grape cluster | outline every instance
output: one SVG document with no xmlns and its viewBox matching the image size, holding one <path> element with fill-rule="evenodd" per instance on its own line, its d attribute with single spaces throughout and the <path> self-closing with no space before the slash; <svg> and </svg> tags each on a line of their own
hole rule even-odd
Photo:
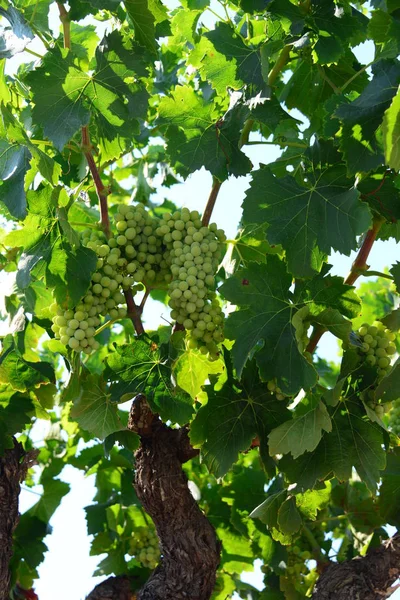
<svg viewBox="0 0 400 600">
<path fill-rule="evenodd" d="M 308 335 L 308 331 L 310 323 L 306 320 L 310 313 L 309 305 L 306 305 L 296 311 L 293 316 L 291 322 L 295 330 L 295 335 L 299 352 L 303 354 L 308 344 L 309 340 Z"/>
<path fill-rule="evenodd" d="M 157 535 L 154 527 L 140 527 L 135 530 L 134 535 L 130 541 L 130 554 L 135 557 L 143 566 L 153 570 L 159 562 L 160 554 Z"/>
<path fill-rule="evenodd" d="M 109 240 L 109 244 L 114 250 L 118 250 L 119 258 L 118 264 L 125 269 L 126 284 L 129 288 L 133 281 L 142 282 L 149 288 L 157 288 L 163 283 L 171 280 L 169 268 L 169 254 L 163 246 L 162 237 L 156 233 L 159 227 L 159 219 L 150 216 L 142 204 L 134 206 L 119 205 L 115 216 L 116 226 L 118 233 L 115 237 Z"/>
<path fill-rule="evenodd" d="M 281 389 L 277 386 L 276 381 L 275 379 L 267 382 L 267 389 L 272 393 L 270 394 L 275 394 L 276 399 L 280 401 L 284 400 L 289 397 L 283 393 Z"/>
<path fill-rule="evenodd" d="M 400 437 L 400 398 L 392 402 L 392 406 L 389 415 L 389 425 L 391 429 L 394 434 Z"/>
<path fill-rule="evenodd" d="M 394 343 L 395 335 L 391 330 L 387 329 L 383 323 L 375 321 L 372 326 L 366 323 L 361 326 L 358 330 L 359 337 L 361 342 L 359 349 L 360 353 L 365 356 L 365 362 L 372 367 L 376 367 L 379 379 L 383 377 L 390 371 L 390 367 L 391 356 L 396 353 L 396 347 Z"/>
<path fill-rule="evenodd" d="M 215 276 L 220 260 L 222 243 L 226 240 L 224 233 L 214 224 L 203 226 L 199 213 L 184 208 L 171 214 L 163 214 L 162 219 L 150 215 L 142 204 L 134 206 L 119 205 L 115 214 L 116 234 L 107 240 L 102 232 L 94 229 L 85 230 L 81 234 L 81 243 L 97 254 L 96 270 L 92 277 L 90 287 L 78 306 L 70 310 L 54 305 L 52 309 L 54 313 L 52 328 L 56 336 L 65 345 L 78 352 L 83 351 L 88 354 L 99 346 L 92 338 L 101 321 L 99 317 L 109 315 L 112 320 L 126 317 L 127 312 L 123 291 L 130 290 L 133 295 L 144 287 L 148 290 L 168 287 L 172 319 L 188 331 L 188 343 L 190 348 L 198 348 L 213 361 L 219 356 L 217 344 L 224 340 L 223 326 L 224 316 L 215 292 Z"/>
<path fill-rule="evenodd" d="M 100 319 L 97 317 L 90 316 L 91 309 L 89 304 L 83 303 L 79 304 L 75 309 L 65 310 L 54 303 L 50 308 L 55 315 L 52 320 L 53 322 L 51 329 L 55 334 L 56 339 L 60 340 L 62 344 L 77 352 L 83 351 L 85 354 L 89 354 L 93 351 L 99 349 L 99 343 L 94 339 L 95 331 L 95 327 L 100 324 Z"/>
<path fill-rule="evenodd" d="M 221 253 L 221 245 L 226 239 L 224 232 L 214 224 L 203 226 L 199 213 L 184 208 L 171 214 L 167 213 L 163 215 L 162 222 L 156 231 L 157 235 L 162 236 L 164 243 L 169 250 L 170 269 L 172 277 L 168 290 L 170 297 L 171 317 L 189 332 L 189 345 L 193 348 L 198 347 L 202 353 L 209 354 L 210 359 L 216 359 L 218 355 L 218 343 L 224 341 L 223 325 L 224 317 L 216 295 L 212 290 L 215 285 L 215 274 L 219 264 Z"/>
</svg>

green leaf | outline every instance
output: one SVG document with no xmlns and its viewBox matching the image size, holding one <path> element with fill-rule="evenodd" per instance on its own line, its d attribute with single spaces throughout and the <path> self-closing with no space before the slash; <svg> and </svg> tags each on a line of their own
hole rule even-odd
<svg viewBox="0 0 400 600">
<path fill-rule="evenodd" d="M 74 63 L 74 56 L 67 50 L 56 47 L 47 52 L 39 67 L 27 75 L 26 81 L 31 87 L 34 101 L 33 116 L 36 122 L 42 126 L 44 133 L 54 144 L 57 149 L 61 151 L 65 145 L 81 127 L 88 124 L 90 115 L 83 101 L 82 90 L 89 84 L 90 80 Z"/>
<path fill-rule="evenodd" d="M 240 129 L 235 121 L 229 119 L 219 122 L 214 105 L 206 101 L 189 86 L 177 86 L 171 96 L 162 98 L 159 107 L 160 121 L 164 124 L 168 124 L 168 145 L 167 150 L 175 166 L 176 171 L 185 176 L 203 167 L 207 169 L 221 181 L 225 180 L 231 172 L 236 176 L 243 175 L 250 171 L 251 163 L 245 154 L 239 149 Z"/>
<path fill-rule="evenodd" d="M 385 470 L 382 474 L 382 484 L 379 493 L 379 509 L 383 520 L 399 528 L 400 524 L 399 506 L 400 500 L 400 448 L 396 447 L 388 454 L 387 461 L 387 465 Z"/>
<path fill-rule="evenodd" d="M 399 149 L 400 135 L 400 95 L 398 91 L 394 97 L 390 106 L 385 113 L 383 121 L 383 137 L 384 143 L 386 164 L 387 164 L 392 168 L 396 170 L 400 170 L 400 153 Z"/>
<path fill-rule="evenodd" d="M 11 215 L 19 219 L 23 219 L 26 214 L 26 198 L 24 186 L 25 176 L 29 168 L 29 162 L 31 158 L 31 154 L 27 148 L 18 144 L 12 144 L 5 140 L 0 138 L 0 179 L 2 183 L 0 187 L 1 195 L 1 200 L 7 208 Z"/>
<path fill-rule="evenodd" d="M 262 446 L 266 443 L 266 436 L 269 431 L 283 420 L 287 412 L 264 385 L 256 385 L 255 377 L 253 381 L 254 387 L 245 388 L 242 393 L 235 392 L 229 383 L 225 383 L 222 389 L 217 391 L 213 390 L 211 386 L 207 386 L 208 401 L 206 405 L 201 407 L 191 425 L 190 432 L 191 443 L 197 447 L 201 447 L 202 460 L 206 463 L 211 472 L 218 477 L 223 476 L 237 459 L 239 453 L 249 448 L 252 440 L 259 434 Z"/>
<path fill-rule="evenodd" d="M 283 490 L 276 493 L 269 495 L 267 499 L 264 502 L 254 509 L 250 515 L 251 518 L 258 518 L 270 528 L 270 529 L 278 527 L 278 512 L 283 503 L 286 499 L 287 495 L 287 490 Z"/>
<path fill-rule="evenodd" d="M 20 52 L 24 51 L 25 47 L 31 42 L 34 37 L 34 34 L 22 15 L 17 9 L 10 5 L 6 10 L 0 7 L 0 15 L 8 21 L 11 27 L 11 32 L 10 29 L 7 33 L 0 36 L 0 59 L 9 58 Z"/>
<path fill-rule="evenodd" d="M 375 493 L 377 484 L 380 480 L 380 470 L 385 469 L 385 452 L 383 448 L 383 432 L 379 426 L 373 423 L 363 420 L 360 408 L 349 403 L 352 412 L 348 410 L 337 411 L 332 421 L 332 432 L 323 434 L 321 441 L 313 452 L 305 454 L 295 460 L 291 457 L 285 455 L 280 464 L 290 482 L 296 482 L 301 489 L 308 489 L 313 487 L 317 481 L 331 478 L 333 473 L 341 481 L 347 481 L 351 476 L 352 466 L 356 469 L 358 474 L 372 492 Z"/>
<path fill-rule="evenodd" d="M 144 46 L 154 54 L 157 49 L 155 24 L 162 22 L 167 16 L 161 3 L 156 0 L 128 0 L 124 2 L 127 13 L 134 24 L 135 36 L 135 40 L 140 44 Z"/>
<path fill-rule="evenodd" d="M 347 255 L 357 247 L 357 236 L 368 228 L 370 221 L 370 215 L 367 207 L 359 201 L 359 194 L 347 179 L 343 166 L 335 166 L 319 172 L 307 173 L 308 182 L 300 186 L 292 176 L 277 178 L 267 166 L 254 172 L 250 188 L 243 203 L 243 218 L 248 223 L 268 223 L 267 237 L 270 244 L 281 244 L 286 251 L 289 270 L 297 277 L 311 277 L 321 269 L 323 255 L 335 250 Z"/>
<path fill-rule="evenodd" d="M 199 350 L 187 349 L 177 360 L 174 365 L 173 370 L 176 377 L 177 385 L 186 392 L 194 399 L 197 397 L 210 374 L 217 374 L 222 372 L 226 369 L 223 363 L 219 358 L 217 361 L 210 361 L 206 355 L 202 354 Z"/>
<path fill-rule="evenodd" d="M 304 494 L 296 494 L 296 505 L 301 513 L 306 517 L 304 518 L 315 521 L 318 511 L 322 510 L 329 504 L 331 492 L 331 484 L 326 481 L 324 488 L 306 491 Z"/>
<path fill-rule="evenodd" d="M 168 357 L 166 346 L 159 346 L 151 340 L 136 340 L 133 345 L 117 346 L 113 352 L 106 359 L 107 370 L 106 375 L 111 381 L 111 397 L 118 402 L 124 394 L 131 394 L 132 398 L 140 393 L 145 394 L 153 411 L 160 414 L 162 420 L 171 420 L 183 425 L 189 421 L 193 411 L 192 400 L 188 395 L 173 388 L 170 378 L 170 367 L 167 361 Z"/>
<path fill-rule="evenodd" d="M 288 498 L 283 502 L 278 511 L 278 518 L 277 520 L 279 529 L 285 534 L 292 535 L 299 531 L 302 525 L 302 519 L 300 514 L 298 510 L 297 510 L 295 498 L 293 496 Z"/>
<path fill-rule="evenodd" d="M 116 443 L 133 452 L 139 448 L 140 442 L 139 436 L 135 433 L 131 431 L 127 430 L 120 430 L 122 431 L 117 431 L 107 436 L 104 441 L 104 446 L 106 455 L 108 455 Z"/>
<path fill-rule="evenodd" d="M 216 78 L 219 91 L 226 91 L 227 86 L 238 90 L 245 84 L 253 86 L 256 90 L 261 89 L 264 83 L 261 70 L 261 58 L 258 49 L 252 48 L 244 44 L 240 36 L 235 33 L 231 26 L 226 23 L 219 22 L 213 30 L 205 33 L 204 37 L 208 39 L 212 44 L 212 49 L 209 49 L 205 57 L 205 76 L 210 79 L 212 84 Z M 230 69 L 231 65 L 234 65 L 234 69 Z"/>
<path fill-rule="evenodd" d="M 71 417 L 77 421 L 81 427 L 100 439 L 103 439 L 115 432 L 124 429 L 118 415 L 116 403 L 111 401 L 110 395 L 107 391 L 104 380 L 100 376 L 94 375 L 88 375 L 81 381 L 79 397 L 74 402 L 71 412 Z"/>
<path fill-rule="evenodd" d="M 400 395 L 400 358 L 398 358 L 396 362 L 393 366 L 389 373 L 381 380 L 377 387 L 375 391 L 376 398 L 380 398 L 384 403 L 393 401 L 398 399 Z"/>
<path fill-rule="evenodd" d="M 400 293 L 400 263 L 398 262 L 397 262 L 391 267 L 390 272 L 393 277 L 398 293 Z"/>
<path fill-rule="evenodd" d="M 29 509 L 28 514 L 33 517 L 35 517 L 47 524 L 58 507 L 63 497 L 69 492 L 70 488 L 69 484 L 59 480 L 55 479 L 53 480 L 47 480 L 43 482 L 43 492 L 41 498 L 33 507 Z"/>
<path fill-rule="evenodd" d="M 33 362 L 25 361 L 16 347 L 12 336 L 8 335 L 3 341 L 3 349 L 0 358 L 0 383 L 9 384 L 13 389 L 21 392 L 25 392 L 36 386 L 56 381 L 54 371 L 50 363 L 44 362 Z"/>
<path fill-rule="evenodd" d="M 285 264 L 274 256 L 269 256 L 267 265 L 252 263 L 248 268 L 240 270 L 236 275 L 228 279 L 221 288 L 221 292 L 227 300 L 239 306 L 240 310 L 230 314 L 226 324 L 226 335 L 232 339 L 237 340 L 233 349 L 234 366 L 240 375 L 249 357 L 256 351 L 256 359 L 262 379 L 266 381 L 277 378 L 279 387 L 288 395 L 295 395 L 301 388 L 308 389 L 316 383 L 316 371 L 298 350 L 294 327 L 290 324 L 294 313 L 294 308 L 289 290 L 292 280 L 285 268 Z"/>
<path fill-rule="evenodd" d="M 332 429 L 332 423 L 324 403 L 321 400 L 318 405 L 313 409 L 304 414 L 284 423 L 277 428 L 271 431 L 269 435 L 269 451 L 271 456 L 278 454 L 286 454 L 290 452 L 295 459 L 305 452 L 311 452 L 317 447 L 321 439 L 323 431 L 330 432 Z"/>
</svg>

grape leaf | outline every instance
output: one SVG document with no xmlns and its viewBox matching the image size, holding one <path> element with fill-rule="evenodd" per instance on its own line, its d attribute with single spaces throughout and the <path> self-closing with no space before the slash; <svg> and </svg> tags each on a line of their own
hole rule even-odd
<svg viewBox="0 0 400 600">
<path fill-rule="evenodd" d="M 74 63 L 74 58 L 70 51 L 56 47 L 47 52 L 39 67 L 27 75 L 26 81 L 32 90 L 34 103 L 33 116 L 36 122 L 42 126 L 44 133 L 54 144 L 57 149 L 61 151 L 65 145 L 81 127 L 88 124 L 90 115 L 88 110 L 83 101 L 82 90 L 89 84 L 90 80 Z"/>
<path fill-rule="evenodd" d="M 70 485 L 62 481 L 55 479 L 47 479 L 49 480 L 42 481 L 43 491 L 40 499 L 34 506 L 30 508 L 27 514 L 30 516 L 35 517 L 47 524 L 58 507 L 62 499 L 70 490 Z"/>
<path fill-rule="evenodd" d="M 261 58 L 258 50 L 246 45 L 242 40 L 227 23 L 219 22 L 213 30 L 203 34 L 212 44 L 212 48 L 209 49 L 203 60 L 207 61 L 205 65 L 205 74 L 212 83 L 215 77 L 218 82 L 219 89 L 225 91 L 227 87 L 237 89 L 241 88 L 244 84 L 250 85 L 256 90 L 261 89 L 264 83 L 261 70 Z M 232 63 L 235 69 L 230 69 Z"/>
<path fill-rule="evenodd" d="M 18 144 L 13 144 L 4 139 L 0 139 L 0 179 L 2 183 L 0 188 L 1 192 L 1 202 L 3 202 L 11 215 L 19 219 L 23 219 L 26 214 L 26 199 L 24 187 L 25 180 L 25 176 L 29 168 L 29 162 L 31 158 L 31 154 L 27 148 Z"/>
<path fill-rule="evenodd" d="M 397 262 L 391 266 L 390 272 L 393 277 L 398 293 L 400 293 L 400 263 L 398 262 Z"/>
<path fill-rule="evenodd" d="M 292 535 L 299 531 L 299 530 L 302 525 L 302 519 L 300 514 L 296 506 L 296 502 L 294 496 L 288 498 L 283 502 L 278 511 L 278 518 L 277 520 L 279 529 L 285 534 Z"/>
<path fill-rule="evenodd" d="M 287 491 L 286 489 L 269 495 L 266 500 L 252 511 L 250 515 L 251 518 L 258 518 L 270 528 L 270 529 L 278 527 L 278 512 L 282 504 L 286 499 L 287 495 Z"/>
<path fill-rule="evenodd" d="M 210 374 L 217 374 L 223 372 L 225 369 L 223 362 L 219 359 L 212 362 L 198 350 L 188 349 L 175 361 L 173 368 L 177 383 L 180 388 L 186 392 L 194 399 L 197 397 Z"/>
<path fill-rule="evenodd" d="M 383 137 L 385 152 L 385 157 L 386 163 L 392 168 L 396 170 L 400 170 L 400 154 L 399 150 L 400 132 L 400 94 L 398 91 L 390 106 L 386 111 L 383 120 Z"/>
<path fill-rule="evenodd" d="M 269 451 L 271 456 L 278 454 L 286 454 L 290 452 L 295 459 L 305 452 L 310 452 L 314 450 L 320 442 L 323 431 L 330 432 L 332 429 L 332 423 L 324 403 L 321 400 L 316 407 L 302 415 L 285 422 L 275 429 L 269 434 Z"/>
<path fill-rule="evenodd" d="M 38 362 L 33 362 L 25 361 L 17 348 L 11 335 L 7 335 L 3 341 L 3 348 L 0 357 L 0 383 L 8 384 L 15 390 L 22 392 L 26 391 L 33 387 L 55 381 L 55 376 L 53 368 L 49 363 L 44 361 Z"/>
<path fill-rule="evenodd" d="M 167 149 L 177 171 L 185 176 L 204 166 L 221 181 L 227 179 L 229 172 L 237 176 L 246 174 L 251 168 L 251 162 L 238 147 L 240 132 L 237 123 L 227 120 L 220 123 L 217 118 L 214 105 L 206 101 L 189 86 L 178 86 L 170 97 L 161 98 L 159 110 L 161 123 L 169 125 L 167 135 L 169 140 Z"/>
<path fill-rule="evenodd" d="M 376 398 L 380 398 L 384 403 L 393 401 L 398 399 L 400 395 L 399 391 L 400 387 L 400 358 L 398 358 L 390 371 L 379 383 L 375 391 Z"/>
<path fill-rule="evenodd" d="M 34 34 L 22 15 L 17 9 L 10 5 L 5 9 L 0 7 L 0 15 L 6 19 L 12 28 L 7 27 L 5 30 L 2 26 L 3 31 L 0 37 L 0 59 L 9 58 L 20 52 L 24 51 L 25 47 L 31 42 L 34 37 Z"/>
<path fill-rule="evenodd" d="M 234 390 L 229 382 L 225 383 L 221 390 L 215 391 L 211 386 L 207 386 L 208 403 L 200 408 L 191 425 L 190 432 L 191 443 L 197 447 L 201 447 L 202 460 L 206 463 L 211 472 L 218 477 L 223 476 L 237 459 L 238 453 L 249 448 L 253 438 L 258 435 L 263 446 L 266 442 L 266 436 L 269 430 L 282 422 L 288 411 L 282 408 L 282 404 L 273 397 L 265 385 L 256 385 L 257 378 L 253 377 L 253 385 L 246 386 L 241 393 Z"/>
<path fill-rule="evenodd" d="M 382 484 L 380 488 L 379 499 L 379 505 L 380 513 L 385 521 L 399 528 L 400 524 L 399 506 L 400 502 L 400 448 L 396 447 L 388 454 L 387 461 L 387 465 L 385 470 L 382 474 Z"/>
<path fill-rule="evenodd" d="M 301 387 L 308 389 L 316 383 L 316 371 L 298 351 L 294 328 L 291 323 L 294 310 L 289 289 L 293 278 L 286 272 L 284 263 L 274 256 L 269 256 L 266 265 L 251 263 L 248 268 L 243 269 L 224 283 L 220 291 L 229 301 L 243 308 L 229 315 L 226 325 L 226 333 L 229 338 L 237 340 L 233 348 L 234 366 L 240 376 L 246 362 L 253 352 L 257 351 L 255 356 L 263 381 L 277 378 L 279 387 L 288 395 L 296 394 Z"/>
<path fill-rule="evenodd" d="M 369 227 L 370 215 L 367 207 L 359 201 L 359 194 L 347 179 L 344 168 L 340 166 L 334 166 L 321 172 L 307 173 L 308 182 L 300 185 L 290 176 L 279 178 L 275 177 L 269 168 L 265 167 L 253 173 L 252 181 L 243 204 L 243 217 L 246 223 L 268 223 L 267 238 L 271 244 L 281 244 L 286 251 L 289 269 L 297 278 L 311 277 L 321 269 L 323 254 L 329 254 L 332 249 L 347 255 L 357 247 L 357 235 Z"/>
<path fill-rule="evenodd" d="M 107 368 L 105 374 L 111 382 L 111 396 L 114 401 L 120 401 L 121 396 L 130 394 L 132 398 L 139 393 L 145 394 L 151 408 L 165 420 L 169 419 L 183 425 L 189 421 L 193 411 L 191 398 L 185 393 L 180 391 L 172 386 L 170 376 L 170 367 L 167 361 L 168 357 L 166 344 L 159 347 L 154 341 L 136 340 L 134 345 L 117 346 L 113 352 L 106 359 Z"/>
<path fill-rule="evenodd" d="M 161 22 L 167 18 L 167 14 L 164 12 L 164 8 L 160 2 L 158 7 L 156 0 L 127 0 L 124 2 L 127 13 L 132 21 L 134 26 L 135 34 L 135 38 L 139 44 L 144 46 L 153 53 L 156 53 L 157 48 L 156 39 L 156 24 Z"/>
<path fill-rule="evenodd" d="M 104 439 L 111 434 L 124 428 L 118 416 L 117 408 L 117 404 L 111 400 L 104 381 L 100 376 L 94 375 L 88 375 L 81 381 L 79 397 L 75 400 L 70 414 L 72 418 L 76 420 L 82 428 L 88 431 L 100 439 Z"/>
<path fill-rule="evenodd" d="M 352 406 L 351 410 L 338 411 L 332 419 L 332 432 L 323 434 L 321 441 L 313 452 L 307 452 L 295 460 L 289 455 L 284 456 L 280 463 L 282 469 L 290 481 L 297 484 L 299 488 L 305 490 L 313 487 L 318 480 L 323 480 L 334 475 L 341 481 L 347 481 L 351 476 L 352 465 L 356 470 L 358 474 L 374 494 L 380 478 L 380 470 L 385 469 L 385 452 L 383 448 L 383 432 L 379 426 L 373 423 L 363 420 L 360 409 Z"/>
</svg>

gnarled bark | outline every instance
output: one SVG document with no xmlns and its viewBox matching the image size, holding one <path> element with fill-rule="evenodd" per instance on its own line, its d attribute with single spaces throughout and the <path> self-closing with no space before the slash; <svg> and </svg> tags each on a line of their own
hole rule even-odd
<svg viewBox="0 0 400 600">
<path fill-rule="evenodd" d="M 378 548 L 372 550 L 364 557 L 341 563 L 331 563 L 323 572 L 318 580 L 311 600 L 382 600 L 392 594 L 396 589 L 391 587 L 400 576 L 400 532 L 394 536 L 385 542 Z"/>
<path fill-rule="evenodd" d="M 129 578 L 125 576 L 118 576 L 116 577 L 111 577 L 97 585 L 87 597 L 86 600 L 131 600 L 133 597 Z"/>
<path fill-rule="evenodd" d="M 136 454 L 136 465 L 135 488 L 138 496 L 144 507 L 155 523 L 159 539 L 162 558 L 160 564 L 137 595 L 137 600 L 209 600 L 215 585 L 216 573 L 219 564 L 220 546 L 213 527 L 199 508 L 188 487 L 188 481 L 180 465 L 197 454 L 190 445 L 186 429 L 173 430 L 164 425 L 155 415 L 149 415 L 144 396 L 133 403 L 128 427 L 141 433 L 141 445 Z"/>
<path fill-rule="evenodd" d="M 31 465 L 36 457 L 36 453 L 25 453 L 21 444 L 14 440 L 14 448 L 5 451 L 4 455 L 0 457 L 0 600 L 9 600 L 9 594 L 10 579 L 9 564 L 12 554 L 12 543 L 13 533 L 18 523 L 19 518 L 18 505 L 20 490 L 20 482 L 25 478 L 27 470 Z"/>
</svg>

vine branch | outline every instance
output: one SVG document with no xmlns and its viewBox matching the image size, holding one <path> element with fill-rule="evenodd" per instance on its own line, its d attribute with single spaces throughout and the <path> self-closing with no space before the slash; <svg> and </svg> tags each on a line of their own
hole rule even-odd
<svg viewBox="0 0 400 600">
<path fill-rule="evenodd" d="M 373 221 L 373 227 L 368 231 L 356 257 L 352 265 L 350 272 L 344 281 L 345 285 L 354 285 L 355 281 L 365 272 L 368 270 L 367 259 L 381 227 L 385 220 L 383 217 L 375 217 Z M 306 349 L 307 352 L 313 353 L 323 334 L 327 331 L 324 327 L 318 325 L 315 326 Z"/>
<path fill-rule="evenodd" d="M 60 19 L 63 28 L 64 48 L 71 49 L 71 38 L 70 21 L 69 14 L 65 7 L 63 3 L 57 1 L 57 5 L 59 10 Z"/>
<path fill-rule="evenodd" d="M 213 179 L 213 183 L 210 194 L 208 198 L 206 206 L 203 214 L 202 221 L 203 226 L 208 226 L 210 221 L 213 210 L 222 184 L 218 179 L 214 177 Z"/>
<path fill-rule="evenodd" d="M 141 318 L 141 308 L 136 305 L 133 298 L 132 290 L 130 289 L 128 290 L 124 290 L 124 294 L 127 306 L 128 312 L 127 316 L 131 319 L 132 322 L 137 335 L 141 335 L 145 333 L 145 332 Z"/>
<path fill-rule="evenodd" d="M 99 200 L 102 227 L 107 238 L 109 238 L 111 231 L 109 218 L 107 201 L 108 191 L 102 182 L 99 172 L 92 153 L 92 147 L 90 142 L 90 138 L 88 126 L 84 126 L 82 129 L 82 149 L 86 159 L 96 188 L 96 192 Z"/>
</svg>

